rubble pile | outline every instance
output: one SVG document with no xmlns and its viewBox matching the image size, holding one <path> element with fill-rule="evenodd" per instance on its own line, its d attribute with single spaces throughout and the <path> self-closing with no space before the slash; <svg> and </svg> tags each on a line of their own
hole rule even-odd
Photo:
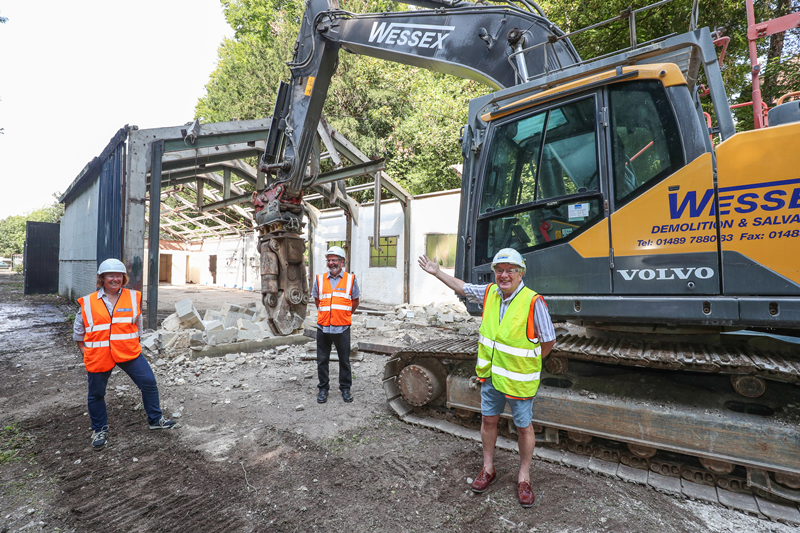
<svg viewBox="0 0 800 533">
<path fill-rule="evenodd" d="M 246 341 L 259 341 L 275 336 L 266 321 L 267 316 L 265 307 L 258 301 L 244 306 L 228 303 L 224 305 L 220 311 L 208 310 L 202 319 L 190 299 L 185 299 L 175 304 L 176 312 L 164 319 L 159 330 L 143 335 L 141 340 L 142 347 L 152 355 L 157 354 L 169 357 L 185 354 L 187 350 Z"/>
<path fill-rule="evenodd" d="M 433 330 L 426 332 L 421 328 L 436 327 L 443 327 L 460 334 L 471 334 L 476 332 L 481 320 L 468 314 L 464 305 L 459 302 L 422 305 L 403 304 L 394 306 L 393 310 L 379 311 L 369 309 L 364 306 L 360 307 L 352 318 L 353 334 L 351 338 L 376 336 L 391 339 L 398 337 L 404 339 L 410 330 L 416 330 L 416 334 L 411 337 L 417 339 L 441 334 L 441 330 Z M 304 328 L 316 328 L 316 310 L 310 304 L 309 314 L 304 323 Z"/>
</svg>

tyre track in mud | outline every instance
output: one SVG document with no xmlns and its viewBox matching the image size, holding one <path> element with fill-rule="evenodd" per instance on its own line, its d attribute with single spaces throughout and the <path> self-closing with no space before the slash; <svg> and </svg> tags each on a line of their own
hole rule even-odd
<svg viewBox="0 0 800 533">
<path fill-rule="evenodd" d="M 177 431 L 149 431 L 142 412 L 133 412 L 129 409 L 109 409 L 109 415 L 114 424 L 111 428 L 109 444 L 103 451 L 94 451 L 89 443 L 88 418 L 82 415 L 82 408 L 74 408 L 50 418 L 27 421 L 24 428 L 34 439 L 33 453 L 42 470 L 53 479 L 57 495 L 53 510 L 55 515 L 80 531 L 148 531 L 171 532 L 202 531 L 206 532 L 251 531 L 254 525 L 243 519 L 249 497 L 241 488 L 239 473 L 228 464 L 212 465 L 198 452 L 187 448 L 179 443 Z M 62 438 L 56 441 L 57 449 L 52 449 L 55 434 Z"/>
</svg>

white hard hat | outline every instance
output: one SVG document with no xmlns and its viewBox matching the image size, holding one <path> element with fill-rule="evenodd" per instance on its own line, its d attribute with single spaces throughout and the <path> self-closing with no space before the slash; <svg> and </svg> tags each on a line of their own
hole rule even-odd
<svg viewBox="0 0 800 533">
<path fill-rule="evenodd" d="M 124 264 L 118 259 L 111 258 L 107 259 L 100 264 L 98 270 L 98 275 L 106 273 L 122 273 L 127 275 L 126 268 Z"/>
<path fill-rule="evenodd" d="M 346 256 L 344 251 L 341 247 L 337 246 L 332 246 L 331 248 L 327 250 L 326 254 L 326 257 L 330 255 L 335 255 L 340 257 L 346 260 Z"/>
<path fill-rule="evenodd" d="M 526 266 L 524 260 L 518 251 L 512 248 L 504 248 L 497 252 L 492 262 L 492 269 L 495 269 L 496 265 L 502 263 L 506 263 L 516 265 L 522 268 L 523 274 L 526 270 Z"/>
</svg>

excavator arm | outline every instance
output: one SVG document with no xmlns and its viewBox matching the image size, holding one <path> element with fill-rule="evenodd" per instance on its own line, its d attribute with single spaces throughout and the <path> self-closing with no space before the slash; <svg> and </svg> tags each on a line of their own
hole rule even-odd
<svg viewBox="0 0 800 533">
<path fill-rule="evenodd" d="M 299 327 L 304 319 L 309 298 L 308 285 L 302 260 L 303 242 L 300 236 L 303 212 L 302 191 L 314 185 L 319 172 L 319 151 L 317 137 L 323 107 L 332 77 L 336 70 L 340 50 L 410 65 L 477 81 L 498 90 L 522 83 L 532 75 L 578 63 L 580 59 L 569 39 L 544 16 L 534 1 L 520 0 L 527 10 L 511 5 L 476 4 L 430 0 L 410 0 L 406 2 L 426 9 L 398 12 L 355 14 L 339 9 L 337 0 L 308 0 L 290 67 L 291 79 L 279 87 L 268 141 L 258 169 L 268 175 L 266 190 L 255 192 L 256 221 L 259 226 L 263 299 L 274 333 L 285 335 Z"/>
<path fill-rule="evenodd" d="M 556 40 L 564 34 L 543 16 L 512 6 L 502 7 L 484 4 L 421 2 L 436 9 L 389 13 L 355 14 L 340 10 L 333 0 L 311 0 L 303 17 L 302 27 L 296 43 L 291 69 L 291 80 L 277 100 L 273 120 L 274 129 L 261 163 L 261 171 L 277 175 L 276 183 L 284 184 L 284 197 L 300 197 L 303 188 L 313 185 L 313 176 L 306 177 L 306 168 L 331 79 L 336 69 L 339 49 L 475 80 L 499 90 L 522 82 L 527 73 L 543 72 L 576 63 L 581 60 L 568 39 Z M 517 55 L 509 62 L 513 53 L 536 44 L 549 41 L 551 45 Z"/>
</svg>

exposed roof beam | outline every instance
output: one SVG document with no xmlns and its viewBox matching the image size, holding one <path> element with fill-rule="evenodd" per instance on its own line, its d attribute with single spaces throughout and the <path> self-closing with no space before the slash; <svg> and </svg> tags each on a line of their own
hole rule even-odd
<svg viewBox="0 0 800 533">
<path fill-rule="evenodd" d="M 233 132 L 213 134 L 202 134 L 189 143 L 183 139 L 166 139 L 164 142 L 164 149 L 165 153 L 186 151 L 188 149 L 201 149 L 207 147 L 213 147 L 244 143 L 251 143 L 254 145 L 259 141 L 265 143 L 269 133 L 269 128 L 263 129 L 254 129 L 238 132 Z"/>
</svg>

